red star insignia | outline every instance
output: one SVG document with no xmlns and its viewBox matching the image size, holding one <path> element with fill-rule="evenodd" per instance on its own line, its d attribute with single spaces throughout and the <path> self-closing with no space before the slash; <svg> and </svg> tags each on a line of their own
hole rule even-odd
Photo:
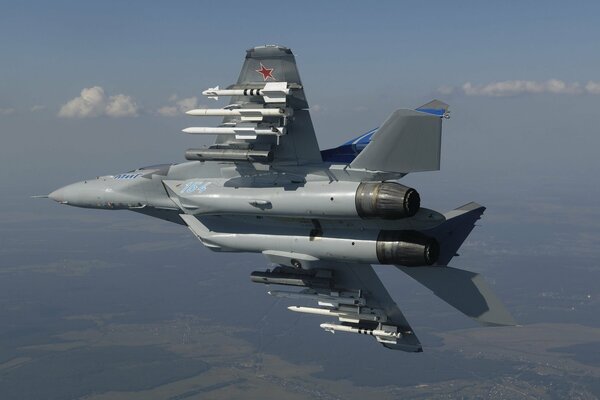
<svg viewBox="0 0 600 400">
<path fill-rule="evenodd" d="M 274 68 L 269 68 L 265 67 L 261 62 L 260 65 L 260 69 L 256 70 L 255 71 L 259 73 L 263 76 L 263 80 L 266 81 L 270 78 L 274 80 L 273 74 Z"/>
</svg>

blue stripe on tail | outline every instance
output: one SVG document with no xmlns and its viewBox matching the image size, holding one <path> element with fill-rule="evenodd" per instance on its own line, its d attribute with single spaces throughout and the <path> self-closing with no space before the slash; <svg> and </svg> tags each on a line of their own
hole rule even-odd
<svg viewBox="0 0 600 400">
<path fill-rule="evenodd" d="M 335 148 L 320 151 L 324 162 L 341 163 L 351 163 L 357 155 L 368 145 L 372 137 L 378 128 L 375 128 Z"/>
</svg>

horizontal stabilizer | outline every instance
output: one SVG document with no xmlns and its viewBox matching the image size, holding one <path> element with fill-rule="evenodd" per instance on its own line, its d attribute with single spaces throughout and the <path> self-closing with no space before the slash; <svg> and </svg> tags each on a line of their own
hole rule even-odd
<svg viewBox="0 0 600 400">
<path fill-rule="evenodd" d="M 481 275 L 468 271 L 450 267 L 412 267 L 396 266 L 401 270 L 432 291 L 436 296 L 471 318 L 484 325 L 495 326 L 516 325 L 516 322 L 495 294 L 486 283 Z"/>
<path fill-rule="evenodd" d="M 427 235 L 435 237 L 440 245 L 440 254 L 436 265 L 440 265 L 444 266 L 448 265 L 452 258 L 456 256 L 458 250 L 474 228 L 476 221 L 480 219 L 486 208 L 474 202 L 472 202 L 444 214 L 446 221 L 432 229 L 423 232 Z"/>
<path fill-rule="evenodd" d="M 441 134 L 441 117 L 413 110 L 401 109 L 394 112 L 383 124 L 373 136 L 370 142 L 350 164 L 350 168 L 378 171 L 404 173 L 439 170 L 440 166 Z"/>
</svg>

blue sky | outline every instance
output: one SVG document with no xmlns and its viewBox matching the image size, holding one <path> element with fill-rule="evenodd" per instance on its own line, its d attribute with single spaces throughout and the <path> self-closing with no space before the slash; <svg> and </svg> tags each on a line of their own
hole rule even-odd
<svg viewBox="0 0 600 400">
<path fill-rule="evenodd" d="M 310 77 L 313 97 L 330 90 L 329 85 L 360 86 L 359 93 L 390 87 L 424 93 L 444 85 L 483 84 L 496 81 L 561 79 L 566 82 L 597 80 L 600 53 L 596 49 L 600 37 L 595 18 L 600 7 L 592 2 L 575 7 L 536 2 L 495 3 L 465 2 L 451 6 L 446 2 L 381 2 L 368 6 L 363 2 L 278 2 L 274 4 L 250 2 L 100 2 L 30 2 L 24 1 L 3 6 L 0 27 L 3 61 L 0 65 L 2 84 L 1 105 L 6 108 L 46 102 L 55 107 L 85 87 L 99 85 L 111 92 L 126 92 L 148 107 L 159 104 L 174 90 L 192 95 L 206 82 L 229 82 L 235 78 L 245 48 L 266 43 L 279 43 L 292 48 L 298 56 L 305 80 Z"/>
<path fill-rule="evenodd" d="M 0 17 L 0 127 L 5 145 L 0 150 L 3 167 L 0 179 L 28 191 L 22 181 L 41 174 L 48 183 L 39 189 L 45 191 L 72 180 L 163 161 L 182 161 L 184 149 L 204 140 L 178 133 L 192 121 L 181 114 L 185 104 L 217 105 L 202 98 L 200 91 L 215 84 L 226 85 L 236 80 L 247 47 L 269 43 L 284 44 L 295 51 L 321 146 L 330 147 L 377 125 L 397 107 L 415 107 L 435 97 L 450 102 L 453 116 L 444 126 L 444 167 L 448 173 L 503 174 L 527 181 L 542 175 L 561 175 L 566 182 L 580 172 L 590 179 L 600 172 L 595 158 L 598 139 L 595 114 L 600 102 L 600 32 L 596 19 L 600 6 L 592 1 L 567 6 L 559 2 L 459 2 L 374 2 L 191 2 L 22 2 L 4 3 Z M 102 107 L 80 119 L 59 114 L 62 106 L 79 97 L 82 89 L 102 88 Z M 106 115 L 108 104 L 113 104 L 116 113 Z"/>
</svg>

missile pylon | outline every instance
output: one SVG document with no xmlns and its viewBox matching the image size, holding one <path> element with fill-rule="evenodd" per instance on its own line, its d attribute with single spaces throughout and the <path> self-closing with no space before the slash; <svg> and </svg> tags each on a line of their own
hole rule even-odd
<svg viewBox="0 0 600 400">
<path fill-rule="evenodd" d="M 365 306 L 366 302 L 364 298 L 349 295 L 345 296 L 339 295 L 339 296 L 298 292 L 288 291 L 272 290 L 267 293 L 275 297 L 306 300 L 316 300 L 320 306 L 337 307 L 340 305 L 361 306 Z"/>
</svg>

